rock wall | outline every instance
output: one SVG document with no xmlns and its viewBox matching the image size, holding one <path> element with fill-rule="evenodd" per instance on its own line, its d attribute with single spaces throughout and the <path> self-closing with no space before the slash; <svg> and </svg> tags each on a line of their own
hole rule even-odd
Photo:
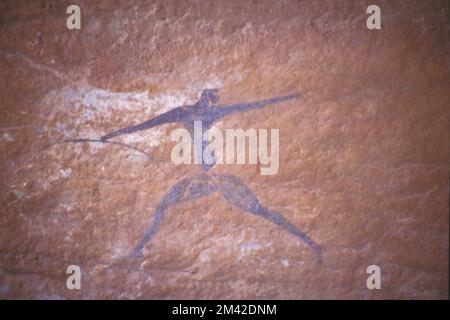
<svg viewBox="0 0 450 320">
<path fill-rule="evenodd" d="M 448 168 L 449 126 L 449 9 L 447 1 L 376 1 L 381 9 L 382 30 L 367 30 L 366 25 L 368 1 L 75 1 L 81 8 L 81 30 L 66 29 L 66 9 L 70 1 L 1 1 L 0 6 L 0 225 L 0 299 L 95 299 L 213 299 L 444 299 L 448 298 L 449 206 Z M 227 117 L 218 123 L 216 128 L 280 128 L 280 167 L 277 175 L 260 175 L 261 165 L 217 165 L 211 172 L 235 175 L 257 195 L 263 206 L 279 212 L 323 247 L 323 262 L 318 265 L 313 251 L 302 241 L 270 222 L 236 208 L 218 193 L 170 207 L 157 234 L 145 247 L 142 258 L 124 259 L 141 240 L 162 198 L 175 183 L 202 171 L 199 165 L 174 165 L 169 156 L 174 145 L 169 136 L 179 124 L 169 124 L 116 139 L 149 152 L 154 160 L 120 146 L 95 143 L 43 146 L 61 139 L 96 138 L 112 130 L 141 122 L 178 106 L 195 103 L 204 88 L 218 88 L 223 104 L 258 100 L 298 92 L 304 99 Z M 381 270 L 381 290 L 368 290 L 366 267 L 377 264 Z M 81 267 L 81 290 L 69 290 L 66 286 L 68 265 Z"/>
</svg>

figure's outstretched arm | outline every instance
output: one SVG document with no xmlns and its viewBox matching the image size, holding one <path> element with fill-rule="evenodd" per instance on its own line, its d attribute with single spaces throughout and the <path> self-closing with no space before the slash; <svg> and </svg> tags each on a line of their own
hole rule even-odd
<svg viewBox="0 0 450 320">
<path fill-rule="evenodd" d="M 170 123 L 180 122 L 186 116 L 187 112 L 181 107 L 177 107 L 167 112 L 157 116 L 149 120 L 139 124 L 123 128 L 109 133 L 101 137 L 101 140 L 104 141 L 109 139 L 120 135 L 133 133 L 139 131 L 149 129 L 156 126 L 165 124 Z"/>
<path fill-rule="evenodd" d="M 294 95 L 289 95 L 276 97 L 264 100 L 254 102 L 234 104 L 230 105 L 218 106 L 211 108 L 208 113 L 211 113 L 212 116 L 217 119 L 225 116 L 253 109 L 257 109 L 265 107 L 271 105 L 280 103 L 285 101 L 302 98 L 299 94 L 292 94 Z"/>
</svg>

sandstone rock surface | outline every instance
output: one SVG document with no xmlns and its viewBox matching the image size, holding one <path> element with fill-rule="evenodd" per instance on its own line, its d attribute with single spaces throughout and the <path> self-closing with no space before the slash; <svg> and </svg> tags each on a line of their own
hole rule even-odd
<svg viewBox="0 0 450 320">
<path fill-rule="evenodd" d="M 449 200 L 449 10 L 447 1 L 378 1 L 382 14 L 382 30 L 366 29 L 366 1 L 78 1 L 82 14 L 82 30 L 66 30 L 67 1 L 1 1 L 0 6 L 0 177 L 0 299 L 69 299 L 227 299 L 444 299 L 448 298 Z M 169 125 L 117 139 L 150 152 L 155 161 L 118 146 L 95 144 L 60 145 L 41 150 L 47 143 L 68 138 L 87 137 L 96 138 L 112 130 L 143 121 L 175 107 L 195 102 L 204 88 L 220 88 L 221 103 L 252 101 L 295 92 L 303 94 L 304 102 L 294 102 L 228 117 L 219 123 L 218 128 L 280 128 L 280 169 L 277 175 L 262 176 L 256 165 L 225 165 L 214 167 L 213 172 L 237 175 L 256 193 L 264 206 L 280 212 L 324 247 L 323 264 L 317 265 L 313 252 L 296 238 L 271 223 L 235 208 L 218 194 L 171 207 L 156 237 L 147 245 L 142 259 L 122 260 L 141 239 L 154 214 L 155 208 L 171 186 L 181 179 L 200 172 L 200 166 L 174 165 L 170 159 L 172 130 L 178 125 Z M 379 265 L 382 273 L 382 290 L 367 290 L 367 266 Z M 82 271 L 81 290 L 66 289 L 68 265 L 79 265 Z"/>
</svg>

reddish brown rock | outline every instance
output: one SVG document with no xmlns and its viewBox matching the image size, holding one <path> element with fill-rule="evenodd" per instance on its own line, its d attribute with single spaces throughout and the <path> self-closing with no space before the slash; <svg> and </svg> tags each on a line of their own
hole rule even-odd
<svg viewBox="0 0 450 320">
<path fill-rule="evenodd" d="M 145 2 L 76 1 L 82 11 L 82 30 L 68 31 L 65 25 L 67 1 L 41 6 L 47 1 L 3 1 L 0 5 L 1 83 L 0 154 L 0 299 L 144 298 L 325 299 L 406 299 L 417 298 L 442 299 L 448 297 L 448 249 L 449 43 L 448 4 L 444 1 L 377 1 L 382 11 L 382 30 L 372 32 L 366 28 L 366 6 L 359 2 L 343 1 L 314 2 L 172 1 Z M 255 165 L 225 165 L 214 167 L 213 172 L 237 175 L 258 195 L 263 205 L 278 211 L 324 247 L 323 264 L 317 265 L 313 252 L 295 237 L 266 221 L 235 208 L 217 194 L 171 208 L 157 235 L 146 247 L 143 259 L 121 260 L 138 244 L 164 194 L 179 180 L 200 172 L 199 166 L 175 166 L 170 160 L 170 134 L 177 125 L 171 125 L 117 139 L 143 149 L 155 156 L 154 162 L 119 146 L 89 145 L 61 145 L 41 150 L 47 143 L 65 138 L 86 137 L 95 138 L 114 129 L 138 123 L 174 107 L 195 102 L 203 88 L 219 87 L 223 103 L 250 101 L 301 91 L 305 100 L 224 118 L 218 128 L 280 128 L 280 171 L 274 176 L 261 176 Z M 376 263 L 382 271 L 382 290 L 366 289 L 366 267 Z M 66 289 L 66 268 L 74 263 L 82 269 L 81 290 Z"/>
</svg>

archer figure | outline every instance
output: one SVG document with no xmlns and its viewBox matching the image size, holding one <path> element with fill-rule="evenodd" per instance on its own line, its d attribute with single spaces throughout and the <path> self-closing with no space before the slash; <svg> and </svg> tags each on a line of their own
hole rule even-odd
<svg viewBox="0 0 450 320">
<path fill-rule="evenodd" d="M 225 200 L 242 210 L 261 217 L 274 223 L 299 238 L 314 250 L 320 263 L 321 257 L 321 247 L 305 233 L 297 228 L 279 213 L 268 209 L 262 206 L 259 200 L 253 192 L 235 176 L 201 173 L 192 177 L 183 179 L 171 188 L 158 206 L 152 222 L 140 242 L 129 256 L 141 256 L 145 246 L 157 232 L 158 228 L 170 206 L 209 195 L 214 192 L 220 192 Z M 255 102 L 226 105 L 217 105 L 219 98 L 217 89 L 207 89 L 202 92 L 200 99 L 194 105 L 180 106 L 142 123 L 117 130 L 102 136 L 100 141 L 105 142 L 114 137 L 152 128 L 161 125 L 169 123 L 179 123 L 185 126 L 193 138 L 194 121 L 202 121 L 202 134 L 211 127 L 213 123 L 226 116 L 253 109 L 261 108 L 286 101 L 300 98 L 300 95 L 288 95 Z M 195 152 L 201 152 L 201 157 L 208 141 L 202 141 L 202 146 L 195 148 Z M 216 162 L 206 164 L 202 160 L 202 169 L 207 172 Z"/>
<path fill-rule="evenodd" d="M 156 233 L 169 207 L 175 204 L 193 200 L 219 191 L 224 199 L 243 211 L 256 215 L 274 223 L 306 243 L 316 254 L 319 264 L 322 255 L 320 246 L 305 233 L 296 227 L 279 213 L 263 207 L 255 194 L 235 176 L 230 175 L 210 174 L 203 172 L 192 177 L 184 178 L 170 189 L 158 206 L 152 222 L 139 243 L 128 257 L 136 257 L 141 256 L 146 245 Z M 161 125 L 171 123 L 179 123 L 185 126 L 193 138 L 194 121 L 202 121 L 202 138 L 207 136 L 203 133 L 212 127 L 213 123 L 226 116 L 279 103 L 286 101 L 300 98 L 300 95 L 287 95 L 254 102 L 225 105 L 217 105 L 219 98 L 218 89 L 207 89 L 202 92 L 200 99 L 195 104 L 177 107 L 140 124 L 126 127 L 107 134 L 98 139 L 69 139 L 50 144 L 44 147 L 64 143 L 107 143 L 126 147 L 143 154 L 152 160 L 151 155 L 135 147 L 119 142 L 108 140 L 114 137 L 152 128 Z M 202 161 L 202 170 L 207 171 L 216 164 L 214 157 L 211 161 Z M 203 140 L 200 146 L 195 146 L 195 152 L 203 156 L 204 149 L 207 145 L 208 141 Z"/>
</svg>

